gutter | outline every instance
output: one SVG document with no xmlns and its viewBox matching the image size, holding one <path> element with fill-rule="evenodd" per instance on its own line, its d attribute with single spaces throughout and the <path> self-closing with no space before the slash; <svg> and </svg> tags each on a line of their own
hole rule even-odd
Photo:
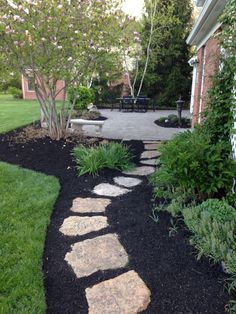
<svg viewBox="0 0 236 314">
<path fill-rule="evenodd" d="M 199 42 L 198 38 L 201 31 L 203 34 L 203 36 L 214 27 L 214 23 L 210 24 L 209 26 L 210 22 L 208 20 L 209 16 L 211 16 L 211 22 L 214 21 L 216 25 L 217 23 L 218 25 L 218 18 L 225 6 L 227 0 L 207 0 L 204 5 L 200 14 L 191 32 L 186 41 L 188 45 L 197 45 Z M 208 26 L 207 24 L 208 21 Z"/>
</svg>

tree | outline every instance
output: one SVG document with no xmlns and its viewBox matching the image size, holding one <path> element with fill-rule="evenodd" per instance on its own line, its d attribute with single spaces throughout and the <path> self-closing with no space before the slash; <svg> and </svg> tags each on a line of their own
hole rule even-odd
<svg viewBox="0 0 236 314">
<path fill-rule="evenodd" d="M 48 126 L 50 136 L 57 140 L 66 135 L 68 129 L 71 109 L 65 105 L 65 98 L 58 115 L 56 104 L 56 97 L 59 93 L 56 87 L 58 80 L 64 80 L 66 84 L 63 88 L 65 96 L 69 86 L 75 82 L 80 82 L 89 73 L 96 63 L 97 56 L 109 52 L 119 39 L 119 33 L 113 34 L 113 23 L 118 23 L 119 17 L 123 15 L 119 9 L 117 0 L 110 1 L 92 0 L 81 1 L 75 0 L 13 0 L 0 0 L 0 51 L 4 56 L 8 66 L 17 69 L 27 77 L 33 77 L 37 96 L 43 116 Z"/>
<path fill-rule="evenodd" d="M 170 3 L 166 4 L 165 9 L 161 6 L 161 0 L 147 0 L 145 4 L 146 11 L 143 16 L 143 20 L 135 23 L 125 21 L 124 25 L 126 36 L 123 44 L 123 53 L 125 66 L 131 94 L 134 97 L 139 97 L 145 82 L 145 77 L 149 67 L 150 58 L 152 57 L 156 37 L 164 33 L 169 34 L 171 28 L 179 24 L 179 19 L 173 14 L 174 6 Z M 129 42 L 132 35 L 134 38 L 135 45 L 131 48 L 124 44 Z M 128 59 L 129 56 L 132 62 Z"/>
<path fill-rule="evenodd" d="M 186 40 L 191 28 L 191 16 L 192 12 L 191 1 L 173 0 L 158 0 L 157 13 L 161 13 L 161 16 L 156 18 L 154 22 L 154 26 L 157 30 L 161 28 L 161 31 L 156 31 L 153 35 L 150 57 L 150 61 L 147 70 L 146 78 L 144 84 L 145 92 L 152 98 L 158 100 L 160 104 L 167 105 L 171 105 L 177 100 L 180 95 L 187 100 L 189 96 L 191 83 L 191 69 L 188 64 L 188 61 L 190 57 L 190 48 L 186 45 Z M 150 17 L 152 13 L 150 6 L 151 0 L 146 0 L 146 9 L 147 13 L 144 17 L 144 27 L 141 35 L 143 51 L 146 51 L 147 40 L 150 28 Z M 140 67 L 145 68 L 145 58 L 142 59 Z M 163 24 L 163 19 L 166 19 L 166 28 Z M 139 76 L 139 82 L 141 79 Z"/>
</svg>

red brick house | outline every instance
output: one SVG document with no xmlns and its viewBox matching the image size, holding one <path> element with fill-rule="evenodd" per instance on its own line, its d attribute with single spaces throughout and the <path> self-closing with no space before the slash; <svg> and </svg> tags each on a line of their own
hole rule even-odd
<svg viewBox="0 0 236 314">
<path fill-rule="evenodd" d="M 193 67 L 193 74 L 191 98 L 191 106 L 190 111 L 192 115 L 192 127 L 196 123 L 201 123 L 201 118 L 200 113 L 206 108 L 208 95 L 208 91 L 212 84 L 212 79 L 219 70 L 220 63 L 219 60 L 221 50 L 217 39 L 215 35 L 221 30 L 221 26 L 218 20 L 223 11 L 226 4 L 227 0 L 196 0 L 196 6 L 200 9 L 200 13 L 187 40 L 188 44 L 196 47 L 196 56 L 189 60 L 189 64 Z"/>
<path fill-rule="evenodd" d="M 38 99 L 37 98 L 34 88 L 34 85 L 33 78 L 26 78 L 26 77 L 22 75 L 22 87 L 23 99 L 34 100 Z M 58 100 L 63 100 L 64 96 L 64 92 L 63 88 L 64 86 L 64 82 L 63 80 L 59 80 L 57 83 L 57 90 L 60 91 L 56 98 Z"/>
</svg>

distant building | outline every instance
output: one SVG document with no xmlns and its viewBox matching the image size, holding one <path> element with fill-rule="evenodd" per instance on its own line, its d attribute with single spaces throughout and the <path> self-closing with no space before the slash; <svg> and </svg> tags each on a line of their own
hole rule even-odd
<svg viewBox="0 0 236 314">
<path fill-rule="evenodd" d="M 220 63 L 219 62 L 221 49 L 218 40 L 214 35 L 221 31 L 221 25 L 218 20 L 223 11 L 226 4 L 227 0 L 196 0 L 196 6 L 200 9 L 200 13 L 187 40 L 188 45 L 196 46 L 196 55 L 188 62 L 193 68 L 192 90 L 191 95 L 191 103 L 192 125 L 202 122 L 200 113 L 206 108 L 208 97 L 208 91 L 212 85 L 212 79 L 219 70 Z"/>
<path fill-rule="evenodd" d="M 34 87 L 34 81 L 33 77 L 30 77 L 28 78 L 22 75 L 22 87 L 23 99 L 32 100 L 36 100 L 37 98 L 36 93 Z M 63 100 L 64 96 L 64 88 L 63 90 L 64 85 L 64 81 L 63 80 L 59 80 L 57 83 L 57 91 L 60 91 L 56 98 L 58 100 Z"/>
</svg>

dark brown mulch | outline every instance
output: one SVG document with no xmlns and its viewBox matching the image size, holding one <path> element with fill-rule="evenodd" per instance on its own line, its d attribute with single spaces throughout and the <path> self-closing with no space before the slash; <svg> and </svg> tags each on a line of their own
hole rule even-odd
<svg viewBox="0 0 236 314">
<path fill-rule="evenodd" d="M 191 128 L 191 123 L 184 120 L 181 125 L 180 127 L 178 122 L 174 122 L 170 121 L 166 122 L 164 120 L 164 122 L 157 120 L 155 120 L 154 123 L 159 126 L 167 128 L 185 128 L 183 129 Z"/>
<path fill-rule="evenodd" d="M 75 197 L 92 197 L 91 191 L 95 185 L 104 182 L 112 183 L 114 176 L 121 174 L 117 171 L 107 170 L 102 171 L 98 177 L 88 176 L 78 177 L 75 165 L 71 155 L 71 151 L 75 144 L 71 142 L 61 141 L 52 141 L 47 137 L 23 143 L 15 143 L 14 138 L 19 132 L 6 135 L 0 135 L 0 160 L 55 176 L 59 178 L 61 186 L 60 194 L 55 206 L 48 229 L 43 258 L 43 267 L 47 302 L 47 314 L 72 314 L 76 313 L 85 314 L 88 310 L 85 295 L 85 289 L 104 280 L 111 278 L 131 269 L 136 270 L 152 292 L 151 303 L 145 313 L 152 314 L 186 314 L 190 313 L 199 314 L 203 313 L 216 314 L 223 314 L 225 305 L 229 301 L 230 297 L 224 289 L 224 282 L 225 276 L 218 265 L 212 265 L 206 258 L 197 262 L 195 250 L 189 245 L 189 234 L 182 226 L 174 237 L 169 237 L 170 218 L 167 213 L 160 214 L 158 224 L 150 218 L 152 207 L 152 188 L 148 183 L 147 179 L 130 193 L 122 197 L 114 198 L 106 213 L 108 217 L 110 227 L 102 231 L 79 237 L 66 237 L 58 231 L 65 217 L 76 214 L 69 211 Z M 63 259 L 73 243 L 107 233 L 108 232 L 116 232 L 130 257 L 129 265 L 123 269 L 102 272 L 100 271 L 86 278 L 78 280 L 72 270 Z M 138 164 L 140 154 L 143 150 L 143 143 L 135 140 L 128 143 L 136 156 L 134 161 Z"/>
</svg>

